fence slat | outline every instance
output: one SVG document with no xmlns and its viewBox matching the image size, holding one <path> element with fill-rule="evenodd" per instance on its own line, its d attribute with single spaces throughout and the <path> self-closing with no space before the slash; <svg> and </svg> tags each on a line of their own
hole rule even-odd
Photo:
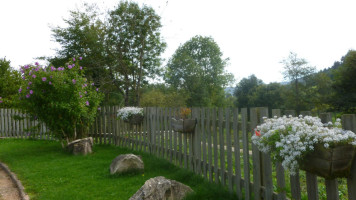
<svg viewBox="0 0 356 200">
<path fill-rule="evenodd" d="M 212 143 L 211 125 L 211 109 L 209 108 L 207 108 L 206 119 L 207 119 L 206 128 L 206 134 L 208 142 L 208 171 L 209 181 L 212 182 L 213 182 L 213 173 L 212 168 L 213 164 Z"/>
<path fill-rule="evenodd" d="M 253 168 L 253 183 L 254 199 L 258 200 L 262 198 L 261 193 L 261 189 L 260 189 L 262 185 L 261 175 L 261 156 L 257 146 L 252 143 L 252 148 Z M 257 112 L 258 112 L 257 108 L 251 108 L 250 111 L 250 116 L 251 130 L 257 126 L 259 117 Z"/>
<path fill-rule="evenodd" d="M 233 123 L 232 127 L 233 131 L 233 139 L 234 143 L 233 144 L 234 148 L 235 166 L 234 164 L 235 170 L 235 179 L 236 191 L 238 198 L 238 199 L 242 199 L 241 184 L 241 175 L 240 156 L 240 140 L 238 123 L 239 119 L 238 118 L 238 109 L 236 108 L 234 108 L 232 112 L 233 112 Z"/>
<path fill-rule="evenodd" d="M 220 172 L 220 181 L 223 186 L 227 185 L 226 184 L 225 175 L 225 153 L 224 146 L 225 148 L 224 139 L 224 129 L 223 125 L 224 119 L 224 110 L 221 108 L 219 108 L 219 144 L 220 158 L 219 156 L 220 162 L 220 168 L 219 166 Z"/>
<path fill-rule="evenodd" d="M 225 119 L 226 123 L 226 129 L 225 133 L 226 137 L 227 158 L 227 166 L 228 174 L 227 179 L 229 191 L 232 192 L 233 190 L 233 182 L 232 178 L 233 174 L 232 163 L 232 155 L 231 132 L 230 119 L 231 119 L 230 115 L 230 111 L 231 111 L 228 107 L 226 110 L 226 115 Z"/>
<path fill-rule="evenodd" d="M 318 187 L 317 176 L 311 173 L 307 172 L 306 173 L 306 179 L 307 189 L 308 199 L 319 199 L 318 192 Z"/>
<path fill-rule="evenodd" d="M 351 170 L 350 175 L 347 179 L 348 194 L 349 200 L 356 200 L 356 159 L 354 159 Z M 342 125 L 343 129 L 348 130 L 350 130 L 356 133 L 356 115 L 354 114 L 344 114 L 342 117 Z"/>
<path fill-rule="evenodd" d="M 216 118 L 217 112 L 215 108 L 213 108 L 213 119 L 212 117 L 213 136 L 214 154 L 214 173 L 215 183 L 219 183 L 219 179 L 218 168 L 219 168 L 218 163 L 218 142 L 217 138 L 218 134 L 217 135 Z"/>
<path fill-rule="evenodd" d="M 207 149 L 207 145 L 206 141 L 207 137 L 205 122 L 207 122 L 206 118 L 205 113 L 207 109 L 206 108 L 202 108 L 201 111 L 201 139 L 202 155 L 203 159 L 202 157 L 203 164 L 202 168 L 203 176 L 207 178 L 207 164 L 206 166 L 207 160 L 207 152 L 206 147 Z M 198 143 L 199 147 L 201 146 Z"/>
<path fill-rule="evenodd" d="M 252 191 L 250 189 L 250 175 L 249 148 L 249 138 L 247 130 L 247 108 L 242 108 L 241 111 L 241 122 L 243 138 L 243 154 L 244 174 L 244 182 L 245 196 L 245 200 L 250 200 L 251 198 L 251 193 Z"/>
</svg>

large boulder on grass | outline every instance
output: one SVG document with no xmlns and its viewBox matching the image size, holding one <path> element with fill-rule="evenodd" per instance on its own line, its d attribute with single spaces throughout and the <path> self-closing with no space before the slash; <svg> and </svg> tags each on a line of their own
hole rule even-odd
<svg viewBox="0 0 356 200">
<path fill-rule="evenodd" d="M 66 147 L 69 152 L 75 155 L 86 155 L 92 153 L 93 138 L 91 137 L 87 137 L 89 138 L 86 138 L 75 140 L 69 143 L 68 143 L 67 147 Z"/>
<path fill-rule="evenodd" d="M 152 178 L 146 181 L 144 185 L 128 200 L 180 200 L 184 198 L 188 193 L 193 192 L 193 191 L 190 187 L 183 184 L 174 180 L 169 180 L 162 176 Z"/>
<path fill-rule="evenodd" d="M 110 174 L 121 173 L 123 173 L 131 171 L 143 171 L 144 169 L 144 164 L 141 158 L 140 157 L 133 154 L 124 154 L 117 156 L 112 162 L 110 166 Z"/>
</svg>

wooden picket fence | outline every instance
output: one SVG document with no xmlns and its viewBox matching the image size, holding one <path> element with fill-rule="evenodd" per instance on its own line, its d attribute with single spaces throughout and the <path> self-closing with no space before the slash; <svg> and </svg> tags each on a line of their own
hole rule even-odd
<svg viewBox="0 0 356 200">
<path fill-rule="evenodd" d="M 303 195 L 310 199 L 319 199 L 318 185 L 324 183 L 327 199 L 339 199 L 339 183 L 347 184 L 348 199 L 356 200 L 356 161 L 354 161 L 352 172 L 349 178 L 345 179 L 325 180 L 307 172 L 301 171 L 291 177 L 288 172 L 284 170 L 280 163 L 272 164 L 270 155 L 260 152 L 251 142 L 251 136 L 253 128 L 260 124 L 263 117 L 281 116 L 281 110 L 277 109 L 271 110 L 270 115 L 267 108 L 242 108 L 239 112 L 238 108 L 192 108 L 192 118 L 198 119 L 195 133 L 188 134 L 173 132 L 171 125 L 171 118 L 175 116 L 177 109 L 171 108 L 144 108 L 145 117 L 142 125 L 131 125 L 117 119 L 116 115 L 118 107 L 103 107 L 89 131 L 96 144 L 111 144 L 129 148 L 133 150 L 147 152 L 166 159 L 179 166 L 190 170 L 205 177 L 209 181 L 224 185 L 232 192 L 236 192 L 239 199 L 301 199 Z M 34 137 L 42 139 L 55 139 L 43 125 L 38 127 L 38 132 L 29 134 L 26 128 L 36 125 L 37 121 L 15 121 L 10 117 L 15 114 L 21 114 L 17 111 L 0 109 L 0 137 L 12 137 L 23 138 Z M 356 115 L 342 115 L 342 124 L 344 129 L 356 131 Z M 324 122 L 331 120 L 331 112 L 319 116 Z M 295 111 L 284 111 L 283 114 L 290 115 L 295 115 Z M 303 115 L 310 115 L 310 112 L 302 112 Z"/>
</svg>

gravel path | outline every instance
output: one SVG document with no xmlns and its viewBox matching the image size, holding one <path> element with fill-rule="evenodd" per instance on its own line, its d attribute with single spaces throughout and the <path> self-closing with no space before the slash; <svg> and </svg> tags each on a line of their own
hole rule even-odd
<svg viewBox="0 0 356 200">
<path fill-rule="evenodd" d="M 0 166 L 0 200 L 18 200 L 22 199 L 20 198 L 18 189 L 15 185 L 11 179 Z"/>
<path fill-rule="evenodd" d="M 16 175 L 12 173 L 6 165 L 0 162 L 0 200 L 29 200 L 29 196 L 25 194 L 24 189 L 20 181 L 18 180 Z"/>
</svg>

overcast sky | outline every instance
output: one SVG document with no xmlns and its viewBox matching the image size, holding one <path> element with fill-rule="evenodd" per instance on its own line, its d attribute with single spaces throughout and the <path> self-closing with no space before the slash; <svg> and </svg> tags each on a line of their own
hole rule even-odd
<svg viewBox="0 0 356 200">
<path fill-rule="evenodd" d="M 284 66 L 279 62 L 287 57 L 290 51 L 297 53 L 299 57 L 306 59 L 310 65 L 315 66 L 318 70 L 330 67 L 351 49 L 356 49 L 356 28 L 355 24 L 356 14 L 356 1 L 337 0 L 250 0 L 246 1 L 238 0 L 136 0 L 140 5 L 145 4 L 153 7 L 161 17 L 163 26 L 161 31 L 164 39 L 167 43 L 167 49 L 163 55 L 166 59 L 170 58 L 176 49 L 195 35 L 211 36 L 221 48 L 225 58 L 230 57 L 230 63 L 226 70 L 233 73 L 237 81 L 254 74 L 266 83 L 284 81 L 281 72 Z M 1 0 L 0 5 L 0 58 L 6 57 L 14 68 L 26 64 L 35 62 L 35 57 L 54 55 L 54 49 L 61 47 L 52 40 L 49 25 L 64 26 L 63 18 L 68 18 L 69 12 L 84 2 L 95 2 L 104 9 L 111 9 L 118 4 L 119 0 Z"/>
</svg>

